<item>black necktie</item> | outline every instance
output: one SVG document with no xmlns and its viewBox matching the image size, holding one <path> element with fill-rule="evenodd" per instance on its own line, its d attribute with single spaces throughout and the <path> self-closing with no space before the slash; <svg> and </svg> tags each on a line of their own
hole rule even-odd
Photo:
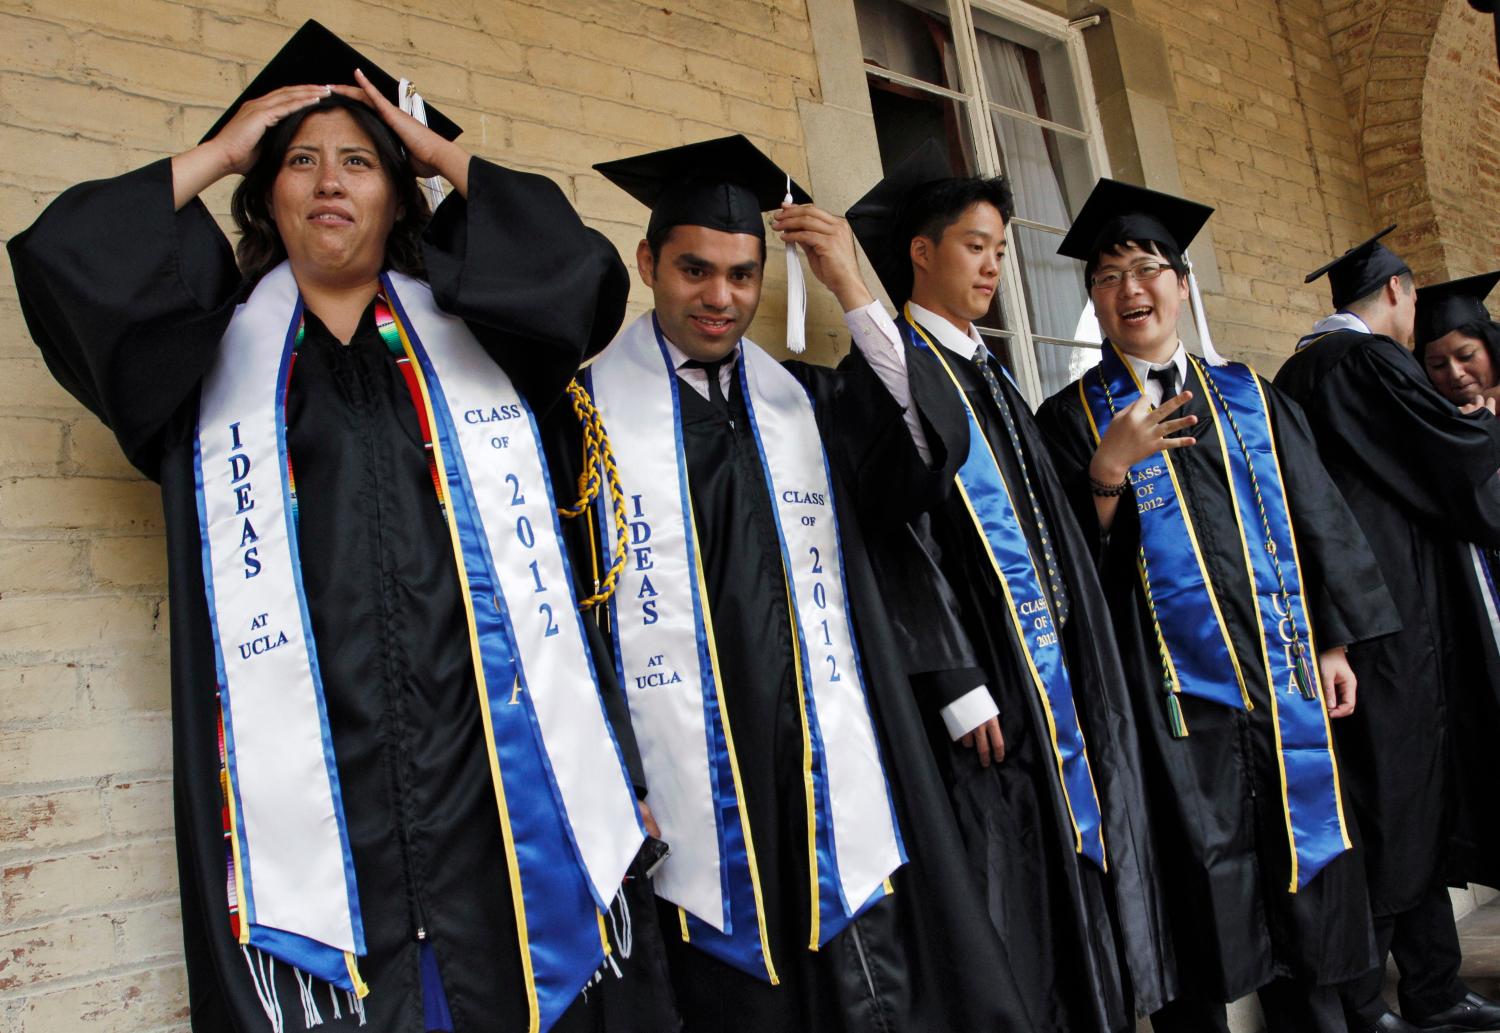
<svg viewBox="0 0 1500 1033">
<path fill-rule="evenodd" d="M 1055 622 L 1059 628 L 1066 622 L 1069 611 L 1069 602 L 1065 586 L 1059 572 L 1057 559 L 1051 543 L 1047 524 L 1032 484 L 1024 451 L 1013 413 L 989 359 L 991 354 L 981 346 L 973 357 L 972 361 L 986 385 L 999 411 L 1012 443 L 1034 519 L 1043 555 L 1049 592 L 1052 598 Z"/>
<path fill-rule="evenodd" d="M 703 369 L 707 378 L 708 399 L 715 409 L 722 414 L 728 415 L 728 402 L 722 388 L 720 370 L 727 365 L 732 365 L 735 359 L 735 353 L 731 353 L 714 361 L 705 361 L 690 359 L 682 363 L 682 368 Z"/>
<path fill-rule="evenodd" d="M 1173 363 L 1163 368 L 1150 370 L 1148 374 L 1149 379 L 1157 381 L 1161 387 L 1161 398 L 1159 404 L 1164 404 L 1179 393 L 1177 365 Z"/>
</svg>

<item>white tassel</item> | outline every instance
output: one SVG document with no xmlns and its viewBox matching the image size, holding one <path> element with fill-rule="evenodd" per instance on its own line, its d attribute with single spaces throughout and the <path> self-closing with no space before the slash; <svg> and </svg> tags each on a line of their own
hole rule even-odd
<svg viewBox="0 0 1500 1033">
<path fill-rule="evenodd" d="M 401 110 L 410 115 L 424 126 L 428 125 L 424 101 L 411 82 L 403 78 L 399 84 L 398 92 Z M 430 207 L 435 211 L 445 198 L 441 177 L 429 177 L 421 180 L 421 185 L 428 199 Z"/>
<path fill-rule="evenodd" d="M 804 274 L 797 253 L 797 246 L 789 241 L 786 245 L 787 279 L 787 309 L 786 342 L 788 350 L 799 355 L 805 352 L 806 346 L 805 332 L 807 296 Z M 790 175 L 787 179 L 787 190 L 783 204 L 793 204 Z"/>
<path fill-rule="evenodd" d="M 367 1022 L 367 1018 L 364 1004 L 362 999 L 358 995 L 351 992 L 349 995 L 351 1013 L 357 1015 L 359 1020 L 358 1025 L 363 1028 Z"/>
<path fill-rule="evenodd" d="M 336 1020 L 343 1018 L 338 999 L 339 989 L 329 983 L 330 998 L 333 1008 L 333 1018 Z"/>
<path fill-rule="evenodd" d="M 1227 361 L 1218 353 L 1213 344 L 1207 322 L 1201 295 L 1191 261 L 1184 251 L 1183 257 L 1188 269 L 1189 298 L 1194 320 L 1195 329 L 1200 342 L 1204 360 L 1211 366 L 1223 366 Z"/>
</svg>

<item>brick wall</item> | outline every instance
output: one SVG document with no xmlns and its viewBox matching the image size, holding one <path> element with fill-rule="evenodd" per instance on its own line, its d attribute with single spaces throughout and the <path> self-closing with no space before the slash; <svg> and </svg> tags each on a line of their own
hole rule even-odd
<svg viewBox="0 0 1500 1033">
<path fill-rule="evenodd" d="M 1176 98 L 1171 125 L 1185 194 L 1217 208 L 1211 223 L 1223 287 L 1204 299 L 1218 346 L 1229 355 L 1248 362 L 1270 375 L 1328 304 L 1326 283 L 1304 287 L 1303 276 L 1363 233 L 1368 222 L 1363 177 L 1335 63 L 1317 0 L 1253 0 L 1208 4 L 1192 0 L 1136 0 L 1138 15 L 1158 28 L 1167 46 Z"/>
<path fill-rule="evenodd" d="M 800 177 L 806 175 L 795 99 L 816 96 L 816 73 L 802 0 L 546 0 L 537 3 L 430 0 L 216 0 L 212 5 L 141 0 L 0 0 L 0 236 L 9 239 L 67 184 L 122 172 L 191 145 L 298 23 L 314 15 L 393 71 L 403 71 L 468 130 L 462 141 L 479 155 L 549 175 L 628 256 L 644 230 L 645 211 L 587 169 L 595 161 L 728 132 L 744 132 Z M 0 272 L 0 1031 L 134 1033 L 187 1028 L 172 832 L 164 555 L 158 494 L 124 463 L 110 434 L 53 382 L 25 333 L 7 262 Z M 785 278 L 774 270 L 757 337 L 777 342 Z M 223 183 L 206 196 L 216 214 L 226 213 L 229 187 Z M 643 310 L 650 295 L 637 284 L 631 312 Z"/>
</svg>

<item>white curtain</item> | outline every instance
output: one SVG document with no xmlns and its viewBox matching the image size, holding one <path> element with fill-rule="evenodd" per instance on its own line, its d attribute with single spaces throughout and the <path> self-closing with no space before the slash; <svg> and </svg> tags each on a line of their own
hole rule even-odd
<svg viewBox="0 0 1500 1033">
<path fill-rule="evenodd" d="M 1012 246 L 1018 246 L 1033 332 L 1097 342 L 1100 337 L 1077 261 L 1054 253 L 1060 237 L 1017 226 L 1010 231 Z M 1071 222 L 1058 172 L 1047 149 L 1044 131 L 1036 125 L 992 113 L 1007 178 L 1027 218 L 1056 227 L 1067 227 Z M 978 34 L 981 68 L 989 95 L 994 102 L 1034 116 L 1039 114 L 1020 46 L 984 32 Z M 1035 347 L 1043 388 L 1049 392 L 1065 385 L 1098 361 L 1092 353 L 1038 342 Z"/>
</svg>

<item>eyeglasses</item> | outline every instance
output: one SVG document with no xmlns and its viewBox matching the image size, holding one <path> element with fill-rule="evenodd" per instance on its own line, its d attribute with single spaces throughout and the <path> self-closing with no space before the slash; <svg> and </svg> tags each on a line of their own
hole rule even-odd
<svg viewBox="0 0 1500 1033">
<path fill-rule="evenodd" d="M 1154 279 L 1172 267 L 1165 263 L 1146 261 L 1123 270 L 1113 270 L 1097 274 L 1092 278 L 1091 288 L 1103 290 L 1112 290 L 1122 286 L 1127 277 L 1143 284 Z"/>
</svg>

